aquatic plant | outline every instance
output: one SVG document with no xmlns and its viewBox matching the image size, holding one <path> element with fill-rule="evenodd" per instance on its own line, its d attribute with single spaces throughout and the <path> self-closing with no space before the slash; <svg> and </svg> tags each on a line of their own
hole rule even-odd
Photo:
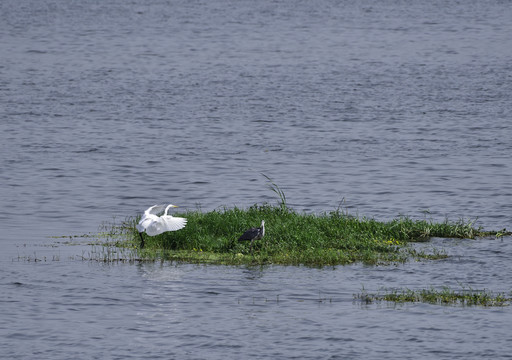
<svg viewBox="0 0 512 360">
<path fill-rule="evenodd" d="M 106 238 L 105 245 L 131 248 L 135 254 L 121 258 L 142 261 L 170 260 L 193 263 L 242 264 L 262 265 L 267 264 L 330 266 L 360 262 L 371 264 L 384 264 L 405 262 L 412 258 L 422 260 L 444 259 L 449 255 L 435 248 L 431 251 L 417 250 L 409 245 L 413 242 L 423 242 L 433 237 L 456 238 L 472 238 L 485 235 L 503 236 L 505 229 L 499 232 L 484 232 L 479 228 L 475 228 L 473 222 L 464 220 L 435 222 L 426 219 L 416 220 L 403 216 L 384 222 L 364 217 L 356 217 L 341 209 L 341 205 L 334 211 L 318 214 L 299 213 L 288 206 L 284 192 L 269 176 L 262 174 L 269 183 L 269 187 L 278 197 L 278 205 L 257 204 L 245 209 L 237 208 L 222 208 L 207 212 L 198 210 L 175 214 L 187 218 L 187 226 L 175 232 L 167 232 L 154 236 L 143 234 L 146 246 L 140 250 L 140 240 L 136 225 L 140 217 L 127 218 L 119 224 L 104 226 L 102 234 Z M 247 228 L 258 226 L 265 219 L 266 232 L 264 239 L 254 241 L 252 252 L 250 244 L 236 241 Z M 118 254 L 107 248 L 103 253 L 106 262 Z"/>
<path fill-rule="evenodd" d="M 268 186 L 270 190 L 276 194 L 279 198 L 279 207 L 284 210 L 288 209 L 287 208 L 286 197 L 284 191 L 268 176 L 262 173 L 261 175 L 267 179 L 270 184 Z"/>
<path fill-rule="evenodd" d="M 218 209 L 210 212 L 190 211 L 180 214 L 188 219 L 187 226 L 179 231 L 166 233 L 152 237 L 146 237 L 146 248 L 137 251 L 139 257 L 151 259 L 162 258 L 176 261 L 233 264 L 277 264 L 319 266 L 346 264 L 360 261 L 369 264 L 404 262 L 410 258 L 425 259 L 438 259 L 447 257 L 445 253 L 438 251 L 429 253 L 412 249 L 408 244 L 412 242 L 425 241 L 431 237 L 474 238 L 480 234 L 480 230 L 473 227 L 473 223 L 464 221 L 435 223 L 427 220 L 415 220 L 405 217 L 400 217 L 388 222 L 383 222 L 372 219 L 351 216 L 338 210 L 318 215 L 314 214 L 299 213 L 285 206 L 284 199 L 276 206 L 265 204 L 252 206 L 246 209 L 234 208 Z M 264 219 L 267 233 L 264 238 L 254 243 L 254 250 L 252 255 L 248 245 L 235 240 L 248 228 L 258 225 Z M 137 247 L 140 240 L 134 226 L 139 219 L 133 218 L 126 221 L 122 228 L 127 230 L 131 239 L 130 246 Z"/>
<path fill-rule="evenodd" d="M 445 305 L 474 306 L 504 306 L 509 305 L 512 299 L 504 294 L 500 293 L 495 294 L 487 290 L 474 290 L 471 288 L 463 288 L 457 291 L 445 286 L 438 290 L 432 287 L 428 289 L 417 289 L 415 290 L 407 289 L 387 291 L 382 294 L 380 293 L 372 294 L 367 292 L 363 289 L 360 294 L 354 294 L 354 298 L 362 301 L 367 304 L 384 301 L 392 302 L 401 304 L 411 302 L 420 302 L 432 304 Z"/>
</svg>

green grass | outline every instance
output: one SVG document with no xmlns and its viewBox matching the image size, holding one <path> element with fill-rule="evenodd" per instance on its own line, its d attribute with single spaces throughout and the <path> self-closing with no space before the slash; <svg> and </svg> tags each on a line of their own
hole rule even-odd
<svg viewBox="0 0 512 360">
<path fill-rule="evenodd" d="M 442 305 L 477 306 L 505 306 L 510 304 L 511 298 L 502 293 L 495 294 L 486 290 L 463 289 L 459 291 L 455 291 L 448 287 L 444 287 L 439 290 L 433 288 L 416 290 L 407 289 L 401 290 L 396 290 L 382 294 L 370 294 L 363 290 L 360 294 L 354 295 L 354 297 L 368 304 L 376 302 L 385 301 L 402 304 L 412 302 L 412 303 L 419 302 Z"/>
<path fill-rule="evenodd" d="M 401 217 L 388 222 L 381 222 L 371 219 L 354 217 L 340 211 L 336 211 L 319 215 L 299 213 L 287 207 L 282 196 L 282 202 L 278 206 L 262 205 L 255 205 L 247 209 L 229 208 L 207 212 L 191 211 L 173 215 L 186 217 L 188 221 L 187 226 L 181 230 L 150 237 L 144 234 L 146 245 L 144 249 L 138 250 L 138 257 L 150 260 L 164 259 L 195 263 L 239 264 L 270 264 L 324 266 L 363 262 L 369 264 L 404 262 L 411 258 L 422 259 L 437 259 L 447 257 L 441 252 L 428 253 L 415 251 L 408 244 L 412 242 L 426 241 L 431 237 L 460 238 L 474 238 L 483 234 L 480 229 L 474 228 L 472 223 L 463 221 L 434 223 L 426 220 L 415 220 L 405 217 Z M 259 226 L 262 219 L 265 220 L 266 233 L 264 238 L 255 242 L 252 254 L 248 242 L 238 243 L 237 239 L 247 228 Z M 127 219 L 121 228 L 127 233 L 132 247 L 138 247 L 140 240 L 135 225 L 139 218 Z"/>
</svg>

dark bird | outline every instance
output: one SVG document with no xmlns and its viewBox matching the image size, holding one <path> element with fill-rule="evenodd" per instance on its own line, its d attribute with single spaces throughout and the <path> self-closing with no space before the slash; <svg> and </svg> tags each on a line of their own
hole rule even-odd
<svg viewBox="0 0 512 360">
<path fill-rule="evenodd" d="M 257 240 L 262 239 L 265 233 L 264 223 L 265 223 L 263 219 L 259 228 L 253 228 L 249 229 L 242 234 L 239 238 L 238 241 L 251 241 L 251 247 L 250 245 L 251 253 L 252 255 L 252 249 L 254 240 Z"/>
</svg>

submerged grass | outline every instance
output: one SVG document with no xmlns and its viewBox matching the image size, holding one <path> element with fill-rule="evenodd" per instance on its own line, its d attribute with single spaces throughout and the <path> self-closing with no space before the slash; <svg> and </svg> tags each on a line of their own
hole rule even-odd
<svg viewBox="0 0 512 360">
<path fill-rule="evenodd" d="M 145 236 L 146 246 L 138 251 L 138 257 L 149 260 L 161 259 L 197 263 L 242 264 L 253 264 L 257 265 L 270 264 L 320 266 L 345 264 L 360 262 L 372 264 L 404 262 L 411 258 L 428 259 L 437 259 L 447 257 L 441 252 L 426 253 L 416 251 L 407 245 L 411 242 L 425 241 L 432 237 L 463 238 L 474 238 L 483 234 L 480 230 L 473 227 L 473 223 L 464 221 L 435 223 L 425 220 L 415 220 L 405 217 L 401 217 L 388 222 L 380 222 L 372 219 L 353 217 L 339 210 L 319 215 L 299 213 L 286 206 L 284 197 L 280 197 L 282 201 L 278 206 L 264 205 L 255 205 L 247 209 L 233 208 L 226 208 L 209 212 L 193 211 L 175 215 L 187 217 L 187 227 L 175 232 L 168 232 L 153 237 Z M 264 218 L 267 231 L 264 238 L 254 243 L 254 252 L 250 252 L 249 243 L 238 243 L 237 238 L 248 228 L 257 226 Z M 124 222 L 123 229 L 131 239 L 128 245 L 137 248 L 140 242 L 139 235 L 135 229 L 137 217 Z"/>
<path fill-rule="evenodd" d="M 376 302 L 385 301 L 401 304 L 411 302 L 419 302 L 442 305 L 475 306 L 505 306 L 510 304 L 511 298 L 502 293 L 495 294 L 486 290 L 477 290 L 462 288 L 462 290 L 456 291 L 446 286 L 439 290 L 432 288 L 428 289 L 412 290 L 410 289 L 396 290 L 382 294 L 370 294 L 363 290 L 360 294 L 354 295 L 354 297 L 368 304 Z"/>
</svg>

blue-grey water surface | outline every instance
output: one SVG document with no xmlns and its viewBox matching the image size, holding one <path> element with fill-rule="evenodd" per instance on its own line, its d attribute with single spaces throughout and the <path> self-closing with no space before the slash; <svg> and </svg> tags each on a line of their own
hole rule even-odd
<svg viewBox="0 0 512 360">
<path fill-rule="evenodd" d="M 172 264 L 103 264 L 87 260 L 100 250 L 82 243 L 70 247 L 52 236 L 96 233 L 101 223 L 136 215 L 151 204 L 171 202 L 186 210 L 252 205 L 277 200 L 261 173 L 270 176 L 285 192 L 289 205 L 300 211 L 322 213 L 340 208 L 352 214 L 386 220 L 402 215 L 437 220 L 465 218 L 488 230 L 512 226 L 512 36 L 512 8 L 507 1 L 321 1 L 3 0 L 0 4 L 0 276 L 0 357 L 7 359 L 214 359 L 237 358 L 279 359 L 420 358 L 512 358 L 511 308 L 456 307 L 419 304 L 397 306 L 382 304 L 365 305 L 353 299 L 353 294 L 385 288 L 465 287 L 511 293 L 512 238 L 468 240 L 434 239 L 418 248 L 442 248 L 450 257 L 446 260 L 377 267 L 358 264 L 324 269 L 272 266 L 258 268 Z"/>
</svg>

